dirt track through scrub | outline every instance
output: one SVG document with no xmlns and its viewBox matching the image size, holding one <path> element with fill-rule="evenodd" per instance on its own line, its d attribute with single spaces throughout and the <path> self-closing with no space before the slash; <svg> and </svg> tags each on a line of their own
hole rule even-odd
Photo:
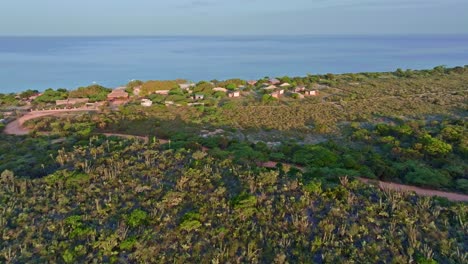
<svg viewBox="0 0 468 264">
<path fill-rule="evenodd" d="M 29 112 L 17 119 L 9 123 L 5 128 L 3 132 L 6 134 L 15 135 L 27 135 L 30 131 L 26 128 L 22 126 L 26 121 L 37 118 L 47 116 L 55 116 L 60 115 L 66 113 L 76 112 L 97 111 L 94 109 L 83 109 L 79 108 L 77 109 L 72 109 L 50 110 Z"/>
<path fill-rule="evenodd" d="M 461 194 L 449 192 L 439 191 L 438 190 L 426 189 L 414 186 L 400 184 L 388 182 L 378 181 L 368 179 L 364 178 L 358 178 L 360 181 L 371 185 L 375 183 L 380 189 L 397 191 L 402 192 L 413 192 L 421 196 L 435 196 L 447 198 L 448 200 L 455 201 L 461 201 L 468 202 L 468 195 Z"/>
<path fill-rule="evenodd" d="M 407 185 L 381 181 L 364 178 L 358 178 L 358 180 L 364 183 L 371 185 L 377 185 L 380 189 L 387 190 L 391 190 L 401 192 L 413 192 L 421 196 L 436 196 L 446 198 L 451 201 L 459 201 L 468 202 L 468 195 L 461 194 L 457 193 L 440 191 L 436 190 L 422 188 L 414 186 Z M 266 162 L 257 164 L 262 167 L 271 168 L 276 168 L 278 162 L 270 161 Z M 285 165 L 296 168 L 304 172 L 304 168 L 296 166 L 292 164 L 283 164 Z"/>
</svg>

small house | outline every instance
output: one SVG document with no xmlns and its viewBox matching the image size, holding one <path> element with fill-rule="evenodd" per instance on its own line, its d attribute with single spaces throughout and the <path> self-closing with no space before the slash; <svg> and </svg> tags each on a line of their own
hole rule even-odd
<svg viewBox="0 0 468 264">
<path fill-rule="evenodd" d="M 304 94 L 306 96 L 316 96 L 318 95 L 318 91 L 316 90 L 307 90 L 309 91 L 305 91 Z"/>
<path fill-rule="evenodd" d="M 141 101 L 141 105 L 147 107 L 148 107 L 152 106 L 153 102 L 151 100 L 147 99 L 142 99 Z"/>
<path fill-rule="evenodd" d="M 129 97 L 129 95 L 125 90 L 121 88 L 116 88 L 118 89 L 115 89 L 109 94 L 107 96 L 108 101 L 112 101 L 127 100 Z"/>
<path fill-rule="evenodd" d="M 158 90 L 153 93 L 163 95 L 168 95 L 169 94 L 169 90 Z"/>
<path fill-rule="evenodd" d="M 240 92 L 238 91 L 233 91 L 228 93 L 228 97 L 234 98 L 239 97 L 240 97 Z"/>
<path fill-rule="evenodd" d="M 186 90 L 190 89 L 190 88 L 195 86 L 195 84 L 193 83 L 187 83 L 183 84 L 179 84 L 179 86 L 181 89 Z"/>
<path fill-rule="evenodd" d="M 284 83 L 279 86 L 281 87 L 288 87 L 292 85 L 288 83 Z"/>
<path fill-rule="evenodd" d="M 284 94 L 284 89 L 281 89 L 277 92 L 281 95 Z"/>
<path fill-rule="evenodd" d="M 269 85 L 269 86 L 262 88 L 265 90 L 274 90 L 278 88 L 277 86 L 273 85 Z"/>
<path fill-rule="evenodd" d="M 270 78 L 269 80 L 269 84 L 274 85 L 280 84 L 281 82 L 281 81 L 275 78 Z"/>
<path fill-rule="evenodd" d="M 277 98 L 278 100 L 279 96 L 280 98 L 282 94 L 278 91 L 274 92 L 270 94 L 273 98 Z"/>
<path fill-rule="evenodd" d="M 296 88 L 295 86 L 294 92 L 299 93 L 300 92 L 304 92 L 306 90 L 305 86 L 297 86 Z"/>
<path fill-rule="evenodd" d="M 212 91 L 221 92 L 225 92 L 229 91 L 225 88 L 221 87 L 216 87 L 212 89 L 214 90 Z"/>
</svg>

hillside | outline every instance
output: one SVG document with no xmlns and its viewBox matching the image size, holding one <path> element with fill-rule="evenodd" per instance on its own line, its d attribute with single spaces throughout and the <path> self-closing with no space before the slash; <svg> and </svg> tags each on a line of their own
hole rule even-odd
<svg viewBox="0 0 468 264">
<path fill-rule="evenodd" d="M 468 263 L 468 209 L 466 203 L 433 196 L 435 192 L 421 189 L 420 193 L 428 192 L 429 197 L 382 188 L 393 183 L 412 185 L 406 189 L 429 188 L 454 194 L 468 194 L 468 138 L 466 132 L 468 76 L 468 67 L 445 68 L 437 67 L 431 70 L 377 73 L 310 75 L 303 77 L 282 77 L 245 82 L 238 79 L 187 84 L 189 91 L 176 86 L 166 94 L 152 94 L 160 85 L 175 86 L 183 81 L 133 81 L 126 86 L 131 95 L 136 87 L 144 87 L 144 98 L 134 95 L 116 107 L 111 100 L 90 108 L 82 105 L 47 111 L 39 110 L 53 108 L 55 97 L 65 98 L 71 94 L 78 97 L 104 98 L 109 89 L 102 87 L 81 87 L 74 91 L 48 89 L 37 102 L 31 97 L 32 91 L 23 96 L 0 95 L 0 110 L 8 132 L 13 125 L 22 135 L 0 134 L 0 263 L 435 263 Z M 142 98 L 152 101 L 152 106 L 141 105 Z M 26 104 L 36 111 L 20 112 Z M 379 188 L 368 184 L 382 180 Z M 278 94 L 269 90 L 273 84 Z M 233 91 L 239 91 L 239 96 L 234 98 Z M 165 102 L 175 98 L 174 105 Z"/>
</svg>

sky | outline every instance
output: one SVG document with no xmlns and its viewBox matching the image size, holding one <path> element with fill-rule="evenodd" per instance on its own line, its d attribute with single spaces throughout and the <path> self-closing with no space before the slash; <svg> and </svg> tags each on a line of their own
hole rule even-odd
<svg viewBox="0 0 468 264">
<path fill-rule="evenodd" d="M 12 36 L 17 35 L 75 35 L 80 36 L 87 35 L 291 35 L 314 34 L 468 34 L 468 0 L 462 0 L 248 0 L 81 0 L 77 1 L 57 0 L 0 0 L 0 35 Z"/>
</svg>

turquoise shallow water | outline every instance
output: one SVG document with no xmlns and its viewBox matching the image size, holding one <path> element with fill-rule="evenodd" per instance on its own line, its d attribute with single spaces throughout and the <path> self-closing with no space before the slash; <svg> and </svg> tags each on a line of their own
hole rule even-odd
<svg viewBox="0 0 468 264">
<path fill-rule="evenodd" d="M 105 86 L 112 87 L 127 83 L 130 79 L 166 79 L 185 78 L 193 81 L 232 78 L 256 79 L 266 76 L 301 76 L 311 73 L 332 73 L 375 71 L 393 71 L 397 68 L 425 69 L 439 65 L 454 66 L 468 64 L 468 36 L 429 35 L 424 36 L 314 36 L 204 37 L 0 37 L 0 92 L 13 92 L 29 89 L 43 90 L 47 88 L 74 88 L 96 82 Z"/>
</svg>

